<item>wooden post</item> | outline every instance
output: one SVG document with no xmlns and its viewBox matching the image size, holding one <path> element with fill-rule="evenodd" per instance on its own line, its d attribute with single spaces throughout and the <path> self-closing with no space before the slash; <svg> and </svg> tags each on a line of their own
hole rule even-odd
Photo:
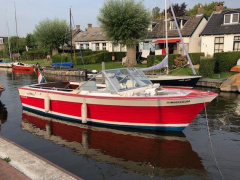
<svg viewBox="0 0 240 180">
<path fill-rule="evenodd" d="M 102 71 L 106 70 L 105 69 L 105 62 L 102 62 Z M 102 83 L 106 82 L 105 81 L 105 78 L 103 72 L 102 74 Z"/>
</svg>

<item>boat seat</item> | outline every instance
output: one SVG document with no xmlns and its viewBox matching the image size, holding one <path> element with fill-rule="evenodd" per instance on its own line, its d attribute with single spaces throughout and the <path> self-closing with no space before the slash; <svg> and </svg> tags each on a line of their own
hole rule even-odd
<svg viewBox="0 0 240 180">
<path fill-rule="evenodd" d="M 82 82 L 84 83 L 81 87 L 80 85 L 80 90 L 83 91 L 98 91 L 96 84 L 96 82 L 94 81 L 88 81 L 86 82 Z"/>
</svg>

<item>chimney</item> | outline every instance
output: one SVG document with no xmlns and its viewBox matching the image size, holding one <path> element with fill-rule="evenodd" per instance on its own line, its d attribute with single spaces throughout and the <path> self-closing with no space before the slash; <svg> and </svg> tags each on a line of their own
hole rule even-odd
<svg viewBox="0 0 240 180">
<path fill-rule="evenodd" d="M 221 13 L 223 9 L 223 2 L 219 2 L 218 4 L 217 2 L 216 11 L 217 13 Z"/>
<path fill-rule="evenodd" d="M 92 24 L 88 24 L 88 28 L 92 28 Z"/>
<path fill-rule="evenodd" d="M 198 9 L 197 16 L 200 16 L 204 14 L 204 8 L 201 4 L 200 7 Z"/>
<path fill-rule="evenodd" d="M 76 31 L 80 30 L 80 25 L 76 25 Z"/>
</svg>

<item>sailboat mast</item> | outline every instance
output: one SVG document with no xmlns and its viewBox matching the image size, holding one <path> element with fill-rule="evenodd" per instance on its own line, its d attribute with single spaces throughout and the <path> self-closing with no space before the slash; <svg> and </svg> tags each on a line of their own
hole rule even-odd
<svg viewBox="0 0 240 180">
<path fill-rule="evenodd" d="M 9 55 L 9 56 L 12 61 L 11 48 L 10 41 L 9 30 L 8 17 L 8 13 L 6 9 L 6 20 L 7 24 L 8 36 L 8 41 Z"/>
<path fill-rule="evenodd" d="M 165 0 L 165 31 L 166 45 L 166 55 L 170 54 L 169 53 L 168 46 L 168 32 L 167 19 L 167 0 Z"/>
<path fill-rule="evenodd" d="M 71 49 L 71 60 L 73 60 L 73 53 L 72 50 L 73 52 L 72 47 L 72 22 L 71 17 L 72 19 L 71 14 L 71 7 L 70 9 L 70 39 L 71 43 L 70 41 Z"/>
<path fill-rule="evenodd" d="M 15 14 L 15 18 L 16 32 L 17 38 L 17 42 L 16 46 L 17 44 L 17 50 L 19 55 L 19 50 L 18 37 L 19 39 L 18 34 L 17 22 L 16 9 L 16 2 L 14 1 Z"/>
</svg>

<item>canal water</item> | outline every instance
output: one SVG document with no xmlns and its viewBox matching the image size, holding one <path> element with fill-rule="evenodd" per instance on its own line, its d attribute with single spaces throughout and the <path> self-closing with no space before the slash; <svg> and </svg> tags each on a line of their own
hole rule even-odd
<svg viewBox="0 0 240 180">
<path fill-rule="evenodd" d="M 138 132 L 119 129 L 112 129 L 101 127 L 82 125 L 62 122 L 57 119 L 41 116 L 27 111 L 23 111 L 19 97 L 17 87 L 19 86 L 37 83 L 37 74 L 25 74 L 18 72 L 14 72 L 10 69 L 0 69 L 0 82 L 6 89 L 3 93 L 0 99 L 0 108 L 1 128 L 0 135 L 49 160 L 50 161 L 84 179 L 94 180 L 109 179 L 139 179 L 137 180 L 153 179 L 222 179 L 213 155 L 210 142 L 206 117 L 208 118 L 211 138 L 215 156 L 220 169 L 225 179 L 234 180 L 240 178 L 240 94 L 232 93 L 219 93 L 219 97 L 207 106 L 207 116 L 203 110 L 186 129 L 181 133 L 164 133 Z M 50 81 L 58 81 L 61 77 L 52 76 L 54 77 L 45 77 Z M 213 92 L 217 89 L 211 89 Z"/>
</svg>

